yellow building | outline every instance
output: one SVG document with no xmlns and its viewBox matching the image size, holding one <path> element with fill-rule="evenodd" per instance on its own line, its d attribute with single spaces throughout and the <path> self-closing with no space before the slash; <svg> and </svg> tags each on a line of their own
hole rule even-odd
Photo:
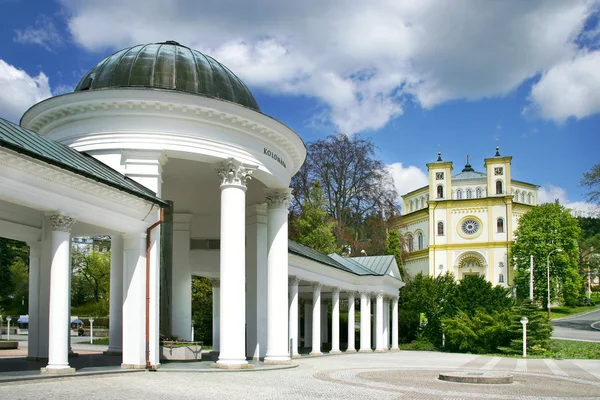
<svg viewBox="0 0 600 400">
<path fill-rule="evenodd" d="M 495 156 L 484 160 L 485 172 L 477 172 L 471 166 L 467 156 L 467 163 L 460 173 L 452 176 L 453 164 L 449 161 L 443 161 L 439 152 L 437 161 L 427 164 L 430 184 L 402 196 L 404 215 L 392 221 L 391 228 L 397 230 L 405 238 L 405 250 L 408 254 L 405 267 L 411 278 L 420 272 L 433 276 L 450 272 L 458 279 L 471 274 L 482 275 L 493 284 L 509 285 L 514 275 L 508 261 L 508 247 L 511 242 L 520 217 L 537 203 L 539 186 L 511 179 L 511 156 L 500 156 L 498 146 Z"/>
</svg>

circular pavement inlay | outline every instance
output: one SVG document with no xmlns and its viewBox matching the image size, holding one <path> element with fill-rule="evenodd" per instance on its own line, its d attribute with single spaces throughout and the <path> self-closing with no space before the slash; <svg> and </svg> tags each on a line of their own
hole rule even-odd
<svg viewBox="0 0 600 400">
<path fill-rule="evenodd" d="M 505 373 L 495 372 L 472 372 L 460 371 L 458 372 L 450 372 L 440 373 L 438 379 L 440 380 L 459 383 L 484 384 L 508 384 L 513 383 L 513 375 Z"/>
</svg>

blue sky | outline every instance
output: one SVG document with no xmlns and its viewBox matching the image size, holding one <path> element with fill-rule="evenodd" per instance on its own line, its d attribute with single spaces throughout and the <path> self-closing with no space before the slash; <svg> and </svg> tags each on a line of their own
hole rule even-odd
<svg viewBox="0 0 600 400">
<path fill-rule="evenodd" d="M 600 161 L 600 21 L 600 1 L 441 0 L 374 0 L 367 2 L 343 0 L 311 0 L 297 1 L 253 0 L 194 1 L 190 0 L 0 0 L 0 116 L 16 122 L 25 109 L 44 98 L 72 90 L 84 73 L 109 53 L 134 44 L 174 40 L 210 55 L 228 66 L 250 87 L 263 111 L 291 127 L 307 142 L 338 132 L 372 137 L 378 148 L 380 158 L 391 168 L 400 195 L 425 184 L 426 163 L 434 161 L 439 150 L 444 160 L 454 161 L 454 172 L 460 172 L 469 153 L 474 169 L 483 171 L 483 158 L 493 156 L 497 144 L 502 155 L 513 155 L 513 179 L 541 185 L 540 197 L 548 202 L 558 197 L 565 205 L 585 209 L 584 190 L 578 186 L 583 173 Z"/>
</svg>

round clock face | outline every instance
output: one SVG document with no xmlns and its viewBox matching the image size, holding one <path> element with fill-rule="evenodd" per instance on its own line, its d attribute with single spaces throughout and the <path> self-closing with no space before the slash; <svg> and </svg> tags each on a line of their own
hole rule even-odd
<svg viewBox="0 0 600 400">
<path fill-rule="evenodd" d="M 473 219 L 468 219 L 463 222 L 461 227 L 464 234 L 468 235 L 472 235 L 478 232 L 479 228 L 479 223 L 477 220 Z"/>
</svg>

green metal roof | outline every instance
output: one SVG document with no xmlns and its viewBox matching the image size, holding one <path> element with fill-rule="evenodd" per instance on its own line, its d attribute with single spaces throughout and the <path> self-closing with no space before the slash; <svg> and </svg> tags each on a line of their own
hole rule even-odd
<svg viewBox="0 0 600 400">
<path fill-rule="evenodd" d="M 154 88 L 186 92 L 232 102 L 260 112 L 259 106 L 251 93 L 244 83 L 232 72 L 222 64 L 210 57 L 173 41 L 159 43 L 138 45 L 121 50 L 107 57 L 87 72 L 76 87 L 75 91 L 93 90 L 117 88 Z"/>
<path fill-rule="evenodd" d="M 4 119 L 0 118 L 0 146 L 45 162 L 85 177 L 99 182 L 160 205 L 168 205 L 151 191 L 140 184 L 112 169 L 89 155 L 77 151 L 65 145 L 50 140 Z"/>
<path fill-rule="evenodd" d="M 356 257 L 351 258 L 377 275 L 384 275 L 388 270 L 392 263 L 395 261 L 394 256 L 390 255 L 386 255 L 382 256 L 378 256 Z"/>
<path fill-rule="evenodd" d="M 354 273 L 352 270 L 336 261 L 327 255 L 319 252 L 308 247 L 291 240 L 288 240 L 288 249 L 290 253 L 298 255 L 305 258 L 311 259 L 320 263 L 331 266 L 338 269 L 342 270 L 346 272 Z"/>
<path fill-rule="evenodd" d="M 346 258 L 341 256 L 337 254 L 332 254 L 328 257 L 330 257 L 353 271 L 356 275 L 377 275 L 372 271 L 359 263 L 352 258 Z"/>
</svg>

